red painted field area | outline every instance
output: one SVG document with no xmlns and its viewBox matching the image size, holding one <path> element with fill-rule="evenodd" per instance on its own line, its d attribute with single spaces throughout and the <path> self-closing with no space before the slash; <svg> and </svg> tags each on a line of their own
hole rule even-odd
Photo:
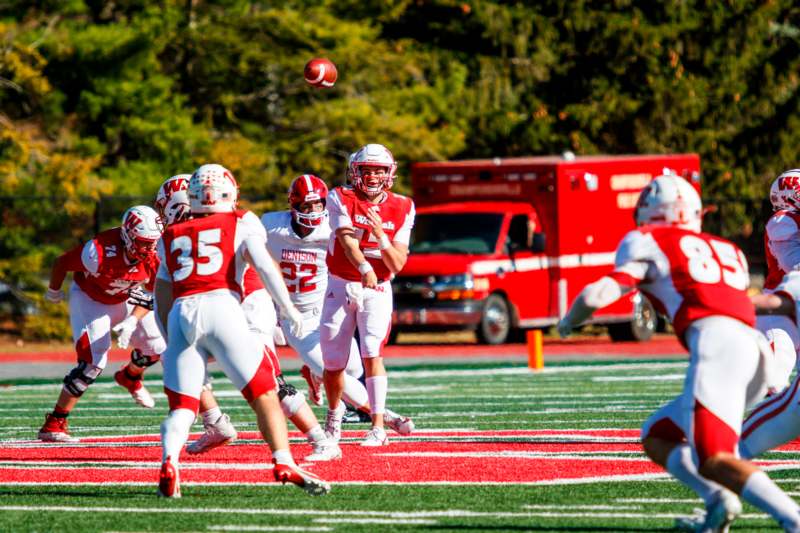
<svg viewBox="0 0 800 533">
<path fill-rule="evenodd" d="M 590 478 L 594 480 L 662 473 L 660 469 L 647 460 L 635 440 L 637 431 L 527 431 L 423 433 L 420 440 L 393 441 L 390 446 L 379 448 L 362 448 L 357 444 L 362 432 L 345 432 L 345 439 L 354 439 L 343 444 L 344 459 L 325 463 L 303 463 L 305 467 L 332 482 L 371 483 L 532 483 L 573 482 Z M 24 441 L 6 443 L 0 449 L 0 483 L 155 483 L 161 451 L 157 436 L 142 436 L 131 438 L 108 438 L 88 439 L 78 445 L 56 445 Z M 271 479 L 269 452 L 264 444 L 245 442 L 220 448 L 201 456 L 181 456 L 181 478 L 184 483 L 269 483 Z M 299 460 L 311 450 L 307 444 L 293 445 L 294 456 Z M 241 439 L 257 439 L 256 433 L 242 433 Z M 797 442 L 785 449 L 800 450 Z M 535 442 L 543 439 L 552 439 L 558 442 Z"/>
</svg>

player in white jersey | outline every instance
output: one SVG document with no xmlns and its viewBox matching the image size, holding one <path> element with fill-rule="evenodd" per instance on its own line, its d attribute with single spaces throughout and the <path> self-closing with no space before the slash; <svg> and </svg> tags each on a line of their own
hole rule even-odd
<svg viewBox="0 0 800 533">
<path fill-rule="evenodd" d="M 690 356 L 683 393 L 648 417 L 642 428 L 642 445 L 648 456 L 704 499 L 708 512 L 698 521 L 682 520 L 679 525 L 694 531 L 726 531 L 729 524 L 741 511 L 741 504 L 734 493 L 770 515 L 789 531 L 800 531 L 800 507 L 770 479 L 752 463 L 739 457 L 738 446 L 745 409 L 764 395 L 772 382 L 771 366 L 774 355 L 763 335 L 752 328 L 755 323 L 754 309 L 746 293 L 749 278 L 745 256 L 732 242 L 701 232 L 702 205 L 696 190 L 683 178 L 671 175 L 656 177 L 641 193 L 635 213 L 638 228 L 625 236 L 617 249 L 614 271 L 584 288 L 557 327 L 563 337 L 599 308 L 609 305 L 635 288 L 639 288 L 659 308 L 668 314 L 678 337 L 689 350 Z"/>
<path fill-rule="evenodd" d="M 795 300 L 800 298 L 800 213 L 800 169 L 793 169 L 783 173 L 774 180 L 770 189 L 770 199 L 774 212 L 766 224 L 765 233 L 765 254 L 767 262 L 767 273 L 764 286 L 764 294 L 783 293 Z M 757 327 L 773 342 L 781 373 L 785 376 L 787 384 L 792 370 L 795 366 L 800 352 L 800 335 L 796 321 L 787 316 L 779 314 L 762 314 L 766 310 L 758 312 Z"/>
<path fill-rule="evenodd" d="M 162 357 L 164 372 L 164 389 L 169 400 L 170 412 L 162 424 L 162 465 L 159 480 L 159 494 L 169 497 L 180 497 L 178 459 L 197 411 L 208 359 L 213 356 L 256 413 L 259 428 L 273 455 L 273 475 L 277 481 L 293 483 L 313 495 L 325 494 L 331 489 L 328 484 L 295 464 L 290 452 L 285 420 L 279 403 L 274 369 L 259 340 L 250 332 L 241 304 L 242 277 L 247 264 L 253 267 L 273 295 L 296 334 L 302 333 L 302 318 L 292 303 L 281 278 L 265 249 L 265 234 L 262 226 L 251 212 L 236 210 L 238 188 L 231 172 L 218 165 L 204 165 L 196 170 L 189 182 L 189 197 L 193 219 L 168 227 L 159 243 L 160 266 L 155 291 L 158 315 L 167 335 L 167 348 Z"/>
<path fill-rule="evenodd" d="M 288 201 L 291 209 L 287 211 L 267 213 L 261 219 L 267 233 L 267 248 L 273 258 L 279 265 L 292 300 L 304 318 L 304 333 L 301 338 L 293 335 L 286 324 L 282 324 L 283 333 L 288 343 L 300 356 L 305 365 L 301 370 L 309 385 L 309 395 L 318 406 L 322 404 L 320 387 L 324 368 L 320 340 L 320 317 L 328 279 L 328 270 L 326 258 L 331 232 L 325 204 L 328 192 L 327 187 L 321 179 L 312 175 L 302 175 L 294 180 L 290 186 Z M 344 375 L 343 399 L 357 410 L 369 414 L 370 410 L 367 390 L 358 378 L 363 373 L 357 342 L 351 338 L 348 360 Z M 387 426 L 403 435 L 410 434 L 414 428 L 413 421 L 386 408 L 384 417 Z"/>
<path fill-rule="evenodd" d="M 783 172 L 771 185 L 770 199 L 775 211 L 767 225 L 765 239 L 768 272 L 766 277 L 764 293 L 752 297 L 757 309 L 759 326 L 766 324 L 772 328 L 771 333 L 775 336 L 776 352 L 778 356 L 780 338 L 776 333 L 786 332 L 784 343 L 787 359 L 797 353 L 797 300 L 800 295 L 800 229 L 800 169 Z M 780 393 L 767 398 L 750 413 L 744 423 L 740 451 L 744 457 L 752 458 L 794 439 L 800 434 L 800 372 L 792 383 Z"/>
</svg>

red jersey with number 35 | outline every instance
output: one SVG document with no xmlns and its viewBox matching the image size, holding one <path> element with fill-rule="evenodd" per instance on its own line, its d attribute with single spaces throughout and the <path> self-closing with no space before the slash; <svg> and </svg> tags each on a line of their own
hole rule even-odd
<svg viewBox="0 0 800 533">
<path fill-rule="evenodd" d="M 713 315 L 727 316 L 739 320 L 752 327 L 755 323 L 754 308 L 746 292 L 749 282 L 748 266 L 744 255 L 736 245 L 724 239 L 714 236 L 673 227 L 657 226 L 646 226 L 630 232 L 621 241 L 616 254 L 616 267 L 611 276 L 623 285 L 636 286 L 646 294 L 657 308 L 669 316 L 679 338 L 683 339 L 685 330 L 696 320 Z"/>
<path fill-rule="evenodd" d="M 258 219 L 252 212 L 238 210 L 234 212 L 217 213 L 171 225 L 165 231 L 159 244 L 159 255 L 162 259 L 162 268 L 159 272 L 159 277 L 171 281 L 173 286 L 173 298 L 177 298 L 222 289 L 227 289 L 240 296 L 243 276 L 246 265 L 242 243 L 250 236 L 255 236 L 264 242 L 264 231 Z"/>
<path fill-rule="evenodd" d="M 143 284 L 147 290 L 152 290 L 159 261 L 155 253 L 144 260 L 132 263 L 125 258 L 125 247 L 119 227 L 100 232 L 90 241 L 67 252 L 65 265 L 69 271 L 74 271 L 73 280 L 91 299 L 104 304 L 116 304 L 128 300 L 128 290 Z"/>
<path fill-rule="evenodd" d="M 357 268 L 353 266 L 346 256 L 343 248 L 336 237 L 336 230 L 345 227 L 354 229 L 362 252 L 375 271 L 378 281 L 386 281 L 392 277 L 392 273 L 382 261 L 378 241 L 373 235 L 367 214 L 368 210 L 375 209 L 380 215 L 384 232 L 391 242 L 397 242 L 408 245 L 410 238 L 410 233 L 414 223 L 415 211 L 413 202 L 410 198 L 387 191 L 380 203 L 374 204 L 367 200 L 361 193 L 347 187 L 337 187 L 330 192 L 327 201 L 332 233 L 328 250 L 327 262 L 330 273 L 344 279 L 352 281 L 360 281 L 362 277 Z"/>
</svg>

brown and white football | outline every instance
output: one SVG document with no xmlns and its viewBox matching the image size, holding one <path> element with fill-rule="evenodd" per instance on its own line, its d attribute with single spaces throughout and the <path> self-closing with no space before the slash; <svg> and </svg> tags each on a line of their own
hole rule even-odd
<svg viewBox="0 0 800 533">
<path fill-rule="evenodd" d="M 315 87 L 324 88 L 332 88 L 337 79 L 338 72 L 336 66 L 329 60 L 325 58 L 314 58 L 307 62 L 304 69 L 304 77 L 306 82 Z"/>
</svg>

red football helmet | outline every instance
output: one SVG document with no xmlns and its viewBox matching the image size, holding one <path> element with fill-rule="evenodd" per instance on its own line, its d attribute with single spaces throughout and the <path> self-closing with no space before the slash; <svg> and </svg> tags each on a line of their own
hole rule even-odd
<svg viewBox="0 0 800 533">
<path fill-rule="evenodd" d="M 292 215 L 295 221 L 300 225 L 306 227 L 313 228 L 321 224 L 328 214 L 327 209 L 318 212 L 304 213 L 299 210 L 301 204 L 314 201 L 322 201 L 323 207 L 325 206 L 328 189 L 324 181 L 315 175 L 305 174 L 296 178 L 289 187 L 288 201 L 292 211 Z"/>
</svg>

